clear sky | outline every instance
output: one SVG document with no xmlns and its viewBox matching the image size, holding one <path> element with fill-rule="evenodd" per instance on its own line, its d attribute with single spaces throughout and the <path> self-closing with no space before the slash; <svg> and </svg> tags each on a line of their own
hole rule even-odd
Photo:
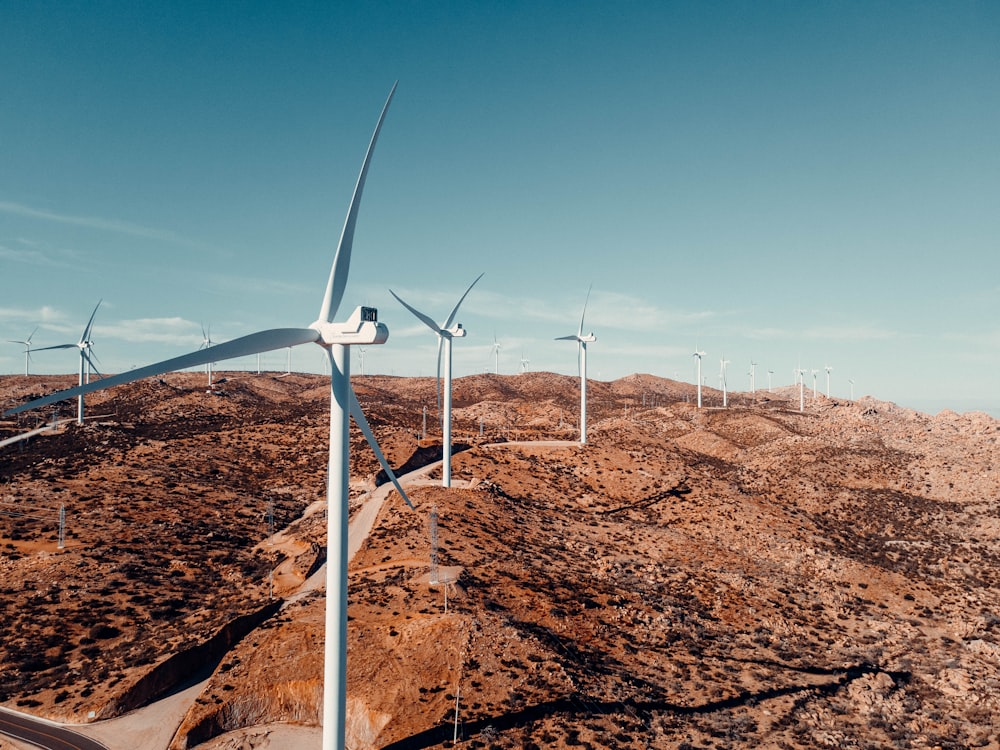
<svg viewBox="0 0 1000 750">
<path fill-rule="evenodd" d="M 0 374 L 23 371 L 22 340 L 37 326 L 33 347 L 75 342 L 100 298 L 93 339 L 104 371 L 114 372 L 197 349 L 203 323 L 218 342 L 266 328 L 306 326 L 315 319 L 357 172 L 384 99 L 395 79 L 400 83 L 375 154 L 360 214 L 349 284 L 340 318 L 358 304 L 375 305 L 391 331 L 388 344 L 365 351 L 365 372 L 425 376 L 435 372 L 435 337 L 393 299 L 387 289 L 441 321 L 470 282 L 485 271 L 457 317 L 470 333 L 453 347 L 456 376 L 493 369 L 493 337 L 500 343 L 499 369 L 576 373 L 575 344 L 552 339 L 576 332 L 587 288 L 594 284 L 584 328 L 598 336 L 589 349 L 588 374 L 603 381 L 642 371 L 694 382 L 694 347 L 705 350 L 705 383 L 716 387 L 723 354 L 731 390 L 749 389 L 749 362 L 757 361 L 757 384 L 790 385 L 797 364 L 808 370 L 830 367 L 832 395 L 871 395 L 914 408 L 1000 411 L 1000 6 L 994 2 L 296 2 L 292 3 L 0 2 Z M 76 353 L 66 350 L 34 354 L 32 372 L 75 372 Z M 311 345 L 292 352 L 293 369 L 320 371 L 321 350 Z M 284 369 L 285 353 L 264 354 L 264 367 Z"/>
</svg>

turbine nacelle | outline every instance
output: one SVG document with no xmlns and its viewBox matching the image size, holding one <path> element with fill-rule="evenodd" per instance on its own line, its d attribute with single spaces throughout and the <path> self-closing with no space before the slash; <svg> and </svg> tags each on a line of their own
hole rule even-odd
<svg viewBox="0 0 1000 750">
<path fill-rule="evenodd" d="M 309 326 L 319 334 L 319 339 L 315 342 L 323 346 L 331 346 L 335 344 L 346 345 L 376 345 L 383 344 L 387 341 L 389 333 L 387 326 L 377 320 L 377 309 L 372 307 L 358 306 L 347 321 L 331 323 L 319 320 Z"/>
<path fill-rule="evenodd" d="M 458 323 L 449 328 L 441 328 L 439 331 L 439 335 L 451 338 L 458 338 L 465 337 L 468 333 L 460 323 Z"/>
</svg>

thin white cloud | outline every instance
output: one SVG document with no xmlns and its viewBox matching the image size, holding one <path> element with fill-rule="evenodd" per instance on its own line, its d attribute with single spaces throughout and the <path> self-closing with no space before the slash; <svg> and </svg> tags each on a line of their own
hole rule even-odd
<svg viewBox="0 0 1000 750">
<path fill-rule="evenodd" d="M 170 317 L 166 318 L 150 318 L 128 319 L 104 325 L 95 324 L 94 337 L 96 341 L 103 337 L 121 340 L 132 343 L 159 343 L 194 348 L 202 344 L 201 329 L 198 323 L 179 317 Z"/>
<path fill-rule="evenodd" d="M 115 219 L 67 214 L 63 214 L 10 201 L 0 201 L 0 212 L 33 219 L 87 228 L 95 230 L 145 238 L 182 245 L 194 248 L 208 248 L 207 244 L 186 238 L 172 231 L 154 228 Z"/>
</svg>

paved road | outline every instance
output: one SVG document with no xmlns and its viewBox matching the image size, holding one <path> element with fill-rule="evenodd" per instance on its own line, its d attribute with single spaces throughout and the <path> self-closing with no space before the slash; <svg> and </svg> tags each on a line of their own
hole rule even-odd
<svg viewBox="0 0 1000 750">
<path fill-rule="evenodd" d="M 11 712 L 0 708 L 0 733 L 45 750 L 108 750 L 105 745 L 67 729 L 21 714 Z"/>
</svg>

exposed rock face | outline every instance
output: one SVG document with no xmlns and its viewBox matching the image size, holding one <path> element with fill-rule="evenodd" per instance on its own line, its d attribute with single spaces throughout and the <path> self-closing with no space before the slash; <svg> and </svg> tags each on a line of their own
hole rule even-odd
<svg viewBox="0 0 1000 750">
<path fill-rule="evenodd" d="M 414 513 L 391 494 L 368 541 L 352 562 L 349 634 L 349 746 L 356 748 L 439 748 L 458 735 L 486 747 L 999 747 L 1000 738 L 1000 424 L 983 414 L 925 416 L 882 401 L 810 400 L 799 414 L 797 393 L 756 399 L 730 393 L 730 409 L 698 409 L 683 399 L 693 387 L 643 375 L 592 385 L 588 446 L 484 445 L 497 439 L 574 439 L 578 391 L 575 379 L 530 372 L 519 376 L 478 376 L 456 380 L 456 439 L 472 446 L 454 457 L 455 488 L 413 487 Z M 53 521 L 0 516 L 1 687 L 8 703 L 78 720 L 87 709 L 114 713 L 157 664 L 210 639 L 224 624 L 267 605 L 269 566 L 281 596 L 292 597 L 317 565 L 326 530 L 321 512 L 306 516 L 269 543 L 265 497 L 283 529 L 322 495 L 327 391 L 312 377 L 229 379 L 221 396 L 207 397 L 184 373 L 94 398 L 118 419 L 40 439 L 0 455 L 0 494 L 23 507 L 40 508 L 59 496 L 75 520 L 66 550 L 56 550 Z M 317 727 L 322 695 L 323 597 L 309 592 L 263 622 L 229 651 L 181 726 L 172 748 L 273 748 L 293 725 Z M 393 463 L 419 465 L 423 406 L 435 401 L 433 380 L 357 378 L 356 389 Z M 352 437 L 352 489 L 360 498 L 378 479 L 374 458 Z M 437 507 L 440 569 L 456 572 L 434 587 L 428 581 L 430 507 Z M 0 396 L 49 390 L 53 379 L 4 378 Z"/>
</svg>

